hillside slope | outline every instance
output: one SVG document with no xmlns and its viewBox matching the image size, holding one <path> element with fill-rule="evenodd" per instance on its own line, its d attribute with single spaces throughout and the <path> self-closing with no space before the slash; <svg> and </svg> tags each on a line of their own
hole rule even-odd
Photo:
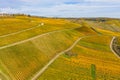
<svg viewBox="0 0 120 80">
<path fill-rule="evenodd" d="M 38 80 L 46 80 L 44 79 L 50 80 L 54 80 L 52 79 L 59 80 L 93 80 L 91 74 L 91 66 L 93 63 L 96 67 L 96 80 L 118 80 L 120 79 L 119 74 L 120 76 L 120 69 L 119 71 L 120 63 L 120 59 L 115 56 L 111 51 L 109 47 L 112 37 L 113 36 L 98 35 L 100 36 L 92 36 L 88 38 L 84 38 L 81 40 L 79 42 L 73 49 L 62 55 L 45 71 L 46 72 L 42 74 Z"/>
<path fill-rule="evenodd" d="M 39 76 L 38 80 L 85 80 L 92 80 L 91 73 L 91 64 L 94 64 L 96 67 L 96 79 L 101 80 L 105 80 L 103 79 L 110 80 L 118 80 L 120 79 L 119 75 L 120 71 L 119 69 L 120 65 L 120 60 L 111 52 L 110 47 L 110 43 L 113 36 L 119 37 L 120 33 L 119 32 L 119 21 L 117 20 L 111 20 L 104 22 L 94 21 L 84 20 L 70 21 L 67 19 L 42 18 L 35 17 L 21 16 L 13 16 L 15 17 L 1 18 L 0 19 L 0 79 L 4 78 L 6 80 L 6 79 L 13 80 L 30 80 L 43 68 L 58 54 L 63 51 L 63 52 L 71 46 L 75 45 L 68 51 L 62 54 L 64 55 L 57 56 L 60 58 L 55 59 L 55 62 L 51 63 L 43 73 L 43 74 Z M 115 29 L 109 28 L 109 26 L 114 26 L 111 24 L 114 24 Z M 74 44 L 76 40 L 77 40 L 80 39 L 80 41 L 74 45 Z M 100 27 L 98 26 L 102 26 L 102 28 Z M 117 29 L 118 31 L 115 30 Z"/>
</svg>

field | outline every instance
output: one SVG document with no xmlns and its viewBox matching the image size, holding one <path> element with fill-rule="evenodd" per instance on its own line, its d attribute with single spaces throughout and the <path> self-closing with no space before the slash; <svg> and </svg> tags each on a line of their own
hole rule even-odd
<svg viewBox="0 0 120 80">
<path fill-rule="evenodd" d="M 0 21 L 1 23 L 0 22 L 1 27 L 0 32 L 1 36 L 0 37 L 0 46 L 3 46 L 17 42 L 28 39 L 29 38 L 31 38 L 38 35 L 48 32 L 60 30 L 65 29 L 80 27 L 80 25 L 78 24 L 68 22 L 70 21 L 59 19 L 48 19 L 44 18 L 46 19 L 42 18 L 29 18 L 34 21 L 32 22 L 28 22 L 29 17 L 27 18 L 23 16 L 23 18 L 16 17 L 11 19 L 7 18 L 8 19 L 4 19 L 4 21 Z M 41 23 L 44 23 L 44 25 L 41 25 Z M 9 33 L 9 35 L 4 35 L 8 33 Z M 27 28 L 33 28 L 31 29 L 26 29 Z M 24 31 L 21 30 L 23 30 L 24 28 Z"/>
<path fill-rule="evenodd" d="M 96 80 L 118 80 L 120 79 L 119 74 L 120 76 L 120 69 L 119 71 L 120 63 L 120 59 L 119 59 L 110 51 L 109 44 L 111 40 L 112 37 L 104 36 L 94 36 L 96 37 L 91 37 L 82 39 L 75 47 L 66 54 L 66 53 L 59 57 L 42 75 L 38 80 L 54 80 L 52 79 L 59 80 L 93 80 L 91 76 L 91 71 L 90 73 L 91 67 L 90 69 L 92 63 L 93 64 L 96 66 Z M 73 55 L 67 55 L 71 53 Z M 106 39 L 108 40 L 105 40 Z"/>
<path fill-rule="evenodd" d="M 113 19 L 108 19 L 104 22 L 101 22 L 101 19 L 96 21 L 85 19 L 78 19 L 80 20 L 72 19 L 67 19 L 49 18 L 45 18 L 30 16 L 32 17 L 26 16 L 13 16 L 15 17 L 10 17 L 0 18 L 0 79 L 5 80 L 7 79 L 12 80 L 34 80 L 33 77 L 35 77 L 39 71 L 40 71 L 53 59 L 62 52 L 64 52 L 62 55 L 58 56 L 58 58 L 53 61 L 41 75 L 38 75 L 38 80 L 93 80 L 93 76 L 97 80 L 119 80 L 120 78 L 120 69 L 119 71 L 120 63 L 120 59 L 112 53 L 111 49 L 110 48 L 110 43 L 112 39 L 113 36 L 119 37 L 120 33 L 119 32 L 120 27 L 119 20 Z M 66 52 L 64 51 L 70 48 L 80 37 L 80 40 L 75 44 L 73 48 Z M 120 41 L 118 37 L 118 46 Z M 92 71 L 92 75 L 91 72 L 91 67 L 93 68 Z M 108 27 L 111 26 L 110 28 Z"/>
</svg>

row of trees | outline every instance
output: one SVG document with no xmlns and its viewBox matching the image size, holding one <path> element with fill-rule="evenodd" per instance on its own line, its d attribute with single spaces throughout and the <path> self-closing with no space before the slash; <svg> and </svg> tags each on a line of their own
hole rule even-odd
<svg viewBox="0 0 120 80">
<path fill-rule="evenodd" d="M 26 16 L 30 17 L 32 15 L 26 14 L 18 14 L 20 13 L 16 14 L 10 14 L 4 13 L 0 13 L 0 16 L 4 17 L 13 16 Z"/>
<path fill-rule="evenodd" d="M 19 16 L 23 16 L 32 17 L 36 17 L 45 18 L 47 17 L 41 16 L 35 16 L 28 14 L 19 14 L 21 13 L 14 14 L 4 13 L 0 13 L 0 17 L 10 17 Z"/>
</svg>

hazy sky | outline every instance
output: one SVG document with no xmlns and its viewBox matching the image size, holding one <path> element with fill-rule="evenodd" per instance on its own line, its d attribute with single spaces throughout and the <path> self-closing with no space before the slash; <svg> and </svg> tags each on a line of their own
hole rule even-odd
<svg viewBox="0 0 120 80">
<path fill-rule="evenodd" d="M 45 16 L 60 17 L 119 17 L 120 19 L 120 0 L 0 0 L 0 13 L 23 13 L 35 15 L 41 16 Z"/>
</svg>

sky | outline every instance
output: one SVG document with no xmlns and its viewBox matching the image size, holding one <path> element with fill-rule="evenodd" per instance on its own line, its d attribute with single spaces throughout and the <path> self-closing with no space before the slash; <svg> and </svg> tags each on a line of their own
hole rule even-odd
<svg viewBox="0 0 120 80">
<path fill-rule="evenodd" d="M 0 0 L 0 13 L 22 13 L 34 15 L 40 16 L 53 17 L 109 17 L 120 18 L 120 0 Z"/>
</svg>

